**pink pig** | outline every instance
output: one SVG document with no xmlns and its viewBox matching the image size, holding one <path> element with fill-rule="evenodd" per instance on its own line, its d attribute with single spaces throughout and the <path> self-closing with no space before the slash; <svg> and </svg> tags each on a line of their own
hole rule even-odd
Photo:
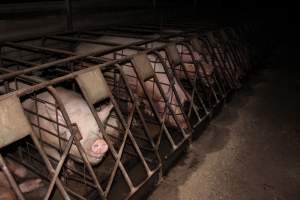
<svg viewBox="0 0 300 200">
<path fill-rule="evenodd" d="M 58 95 L 65 107 L 67 113 L 72 123 L 76 123 L 78 127 L 82 137 L 81 143 L 90 163 L 94 165 L 98 164 L 106 153 L 108 149 L 108 145 L 103 138 L 101 132 L 99 132 L 98 126 L 87 104 L 80 95 L 72 91 L 58 87 L 56 90 Z M 68 139 L 70 136 L 70 130 L 60 126 L 58 133 L 57 129 L 57 125 L 40 117 L 39 122 L 40 126 L 47 131 L 41 130 L 41 140 L 45 141 L 58 148 L 60 147 L 59 141 L 56 135 L 60 135 L 63 138 Z M 37 105 L 39 114 L 49 119 L 56 121 L 56 112 L 53 106 L 45 103 L 38 102 Z M 113 107 L 111 103 L 97 113 L 101 121 L 104 121 L 109 115 Z M 55 103 L 54 98 L 48 92 L 44 92 L 36 96 L 40 99 L 51 103 Z M 23 102 L 23 107 L 33 112 L 36 112 L 35 103 L 30 99 Z M 50 155 L 59 160 L 59 155 L 56 149 L 44 145 L 46 152 Z M 79 160 L 80 154 L 77 148 L 73 145 L 70 150 L 70 155 Z M 57 111 L 59 124 L 65 124 L 65 122 L 61 112 Z M 27 114 L 32 123 L 37 124 L 37 119 L 36 115 Z M 38 128 L 34 128 L 36 134 L 40 136 Z M 49 134 L 48 131 L 52 132 L 55 135 Z M 62 144 L 66 144 L 66 142 L 62 140 Z"/>
</svg>

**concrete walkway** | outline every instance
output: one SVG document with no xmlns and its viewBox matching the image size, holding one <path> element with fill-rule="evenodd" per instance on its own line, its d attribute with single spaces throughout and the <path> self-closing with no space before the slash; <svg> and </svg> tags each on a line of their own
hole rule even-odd
<svg viewBox="0 0 300 200">
<path fill-rule="evenodd" d="M 150 196 L 149 200 L 217 200 L 221 199 L 230 200 L 300 200 L 300 73 L 293 69 L 288 69 L 280 64 L 276 66 L 262 70 L 253 76 L 248 88 L 241 91 L 224 108 L 220 115 L 215 118 L 208 128 L 198 140 L 194 142 L 188 154 L 173 168 L 165 179 Z"/>
</svg>

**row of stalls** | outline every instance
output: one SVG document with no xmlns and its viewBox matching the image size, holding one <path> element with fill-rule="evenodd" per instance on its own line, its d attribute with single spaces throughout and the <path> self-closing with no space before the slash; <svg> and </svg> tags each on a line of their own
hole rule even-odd
<svg viewBox="0 0 300 200">
<path fill-rule="evenodd" d="M 144 24 L 109 26 L 89 30 L 59 33 L 5 43 L 1 45 L 0 64 L 0 154 L 1 172 L 9 184 L 0 184 L 0 189 L 17 199 L 140 199 L 159 183 L 178 158 L 182 157 L 193 140 L 198 138 L 204 129 L 223 106 L 242 85 L 242 81 L 251 69 L 248 52 L 243 35 L 246 29 L 242 27 L 236 29 L 214 25 L 202 26 L 196 23 L 175 23 L 171 21 L 166 25 Z"/>
</svg>

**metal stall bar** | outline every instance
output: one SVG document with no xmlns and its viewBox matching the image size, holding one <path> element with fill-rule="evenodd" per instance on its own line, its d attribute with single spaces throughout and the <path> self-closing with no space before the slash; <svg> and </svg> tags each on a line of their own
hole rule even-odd
<svg viewBox="0 0 300 200">
<path fill-rule="evenodd" d="M 227 43 L 227 44 L 231 50 L 232 53 L 236 58 L 240 67 L 242 67 L 242 76 L 246 76 L 245 75 L 249 70 L 250 68 L 247 53 L 246 46 L 245 44 L 236 33 L 232 28 L 226 27 L 225 27 L 220 34 L 222 37 L 223 41 Z"/>
<path fill-rule="evenodd" d="M 125 120 L 120 110 L 117 105 L 117 102 L 111 92 L 109 92 L 108 87 L 105 83 L 103 75 L 99 69 L 81 74 L 76 79 L 80 86 L 91 110 L 98 124 L 100 131 L 104 133 L 105 129 L 100 119 L 97 114 L 95 109 L 93 105 L 94 104 L 103 99 L 109 98 L 113 104 L 117 114 L 122 124 L 125 129 L 125 134 L 123 137 L 122 145 L 118 153 L 115 149 L 111 143 L 107 143 L 110 145 L 111 152 L 113 156 L 116 161 L 113 173 L 110 179 L 110 183 L 106 190 L 106 196 L 111 187 L 112 182 L 116 172 L 117 168 L 121 169 L 122 174 L 124 177 L 128 186 L 130 187 L 130 191 L 129 196 L 136 192 L 137 188 L 134 185 L 126 170 L 124 166 L 121 162 L 121 157 L 124 151 L 125 146 L 127 138 L 129 138 L 138 154 L 139 158 L 141 160 L 144 167 L 147 173 L 148 179 L 160 168 L 158 168 L 152 171 L 149 167 L 144 158 L 141 151 L 132 134 L 130 130 L 130 127 L 132 123 L 134 113 L 137 108 L 136 106 L 136 102 L 134 103 L 133 108 L 129 114 L 129 118 L 127 122 Z M 91 90 L 91 87 L 96 84 L 106 88 L 106 91 L 101 91 Z M 95 95 L 98 95 L 97 99 L 95 99 Z M 109 137 L 105 139 L 109 142 Z M 104 134 L 104 137 L 107 137 L 106 134 Z M 141 185 L 137 186 L 141 188 Z"/>
<path fill-rule="evenodd" d="M 123 33 L 119 34 L 121 33 L 117 34 L 115 33 L 111 35 L 117 36 L 117 35 L 121 36 L 124 35 L 124 37 L 130 37 L 125 33 L 126 34 Z M 185 39 L 183 40 L 189 43 L 190 41 L 189 42 L 190 39 L 186 38 L 188 39 Z M 184 36 L 187 34 L 181 34 L 181 35 L 185 37 L 190 37 L 187 35 L 188 36 Z M 163 42 L 169 42 L 164 40 L 163 40 L 159 40 Z M 202 55 L 205 57 L 210 56 L 208 55 Z M 109 32 L 108 34 L 106 30 L 106 34 L 109 35 L 110 35 Z M 219 76 L 223 76 L 223 75 L 219 73 Z M 180 36 L 180 34 L 179 34 L 176 36 Z M 152 31 L 151 31 L 152 33 L 154 32 Z M 169 37 L 170 39 L 172 38 L 170 37 Z M 207 60 L 207 58 L 204 59 Z M 220 71 L 220 69 L 217 70 Z M 213 62 L 212 64 L 214 64 Z M 142 39 L 142 36 L 141 37 Z"/>
<path fill-rule="evenodd" d="M 68 76 L 70 79 L 70 76 L 68 74 L 67 77 L 60 77 L 55 80 L 51 80 L 51 81 L 41 83 L 38 85 L 34 86 L 34 89 L 32 88 L 28 88 L 23 90 L 23 92 L 28 93 L 28 92 L 33 89 L 33 90 L 37 90 L 39 87 L 44 86 L 45 86 L 46 83 L 49 84 L 54 84 L 64 80 L 68 79 Z M 132 189 L 130 194 L 128 195 L 131 195 L 137 191 L 146 181 L 146 179 L 141 185 L 133 187 L 131 183 L 130 185 L 130 182 L 128 182 Z M 151 175 L 152 177 L 152 172 L 154 171 L 149 172 L 151 171 L 147 170 L 148 177 L 149 179 Z M 72 75 L 73 78 L 78 75 L 81 76 L 77 73 L 73 74 Z M 117 61 L 115 62 L 110 62 L 109 64 L 120 62 L 121 61 Z M 13 93 L 22 93 L 19 91 L 17 91 Z M 126 175 L 123 168 L 122 172 Z M 106 194 L 109 189 L 107 189 L 105 194 Z M 129 130 L 127 126 L 127 133 L 128 131 Z M 136 144 L 133 146 L 137 147 Z M 145 165 L 145 160 L 143 162 Z M 105 65 L 103 66 L 107 66 L 109 65 Z M 86 72 L 88 71 L 84 71 L 82 72 Z M 131 140 L 133 139 L 131 136 Z M 140 152 L 139 155 L 141 156 Z M 119 112 L 118 112 L 119 114 L 121 113 Z M 158 170 L 157 168 L 156 171 Z M 96 69 L 95 67 L 94 69 Z M 146 169 L 148 169 L 147 167 Z M 123 122 L 124 124 L 124 121 Z M 29 91 L 28 90 L 29 89 Z"/>
<path fill-rule="evenodd" d="M 169 168 L 172 163 L 172 157 L 171 159 L 172 154 L 175 155 L 175 152 L 182 151 L 185 147 L 189 139 L 190 133 L 185 131 L 179 125 L 178 119 L 173 110 L 170 104 L 171 96 L 172 92 L 166 96 L 165 92 L 162 88 L 156 74 L 153 70 L 149 60 L 148 59 L 145 52 L 139 53 L 133 56 L 132 61 L 133 66 L 139 82 L 148 101 L 156 119 L 160 122 L 161 126 L 159 133 L 159 137 L 157 140 L 156 146 L 161 150 L 161 144 L 162 138 L 162 134 L 165 134 L 168 141 L 172 148 L 162 156 L 165 172 Z M 153 96 L 152 96 L 147 88 L 146 84 L 154 85 L 158 87 L 159 92 L 163 99 L 166 107 L 161 115 L 157 110 L 154 102 L 155 100 Z M 170 112 L 177 125 L 177 128 L 179 128 L 182 139 L 175 141 L 174 132 L 172 134 L 171 132 L 166 124 L 166 116 Z M 186 120 L 185 123 L 189 123 Z M 175 93 L 177 91 L 172 91 Z"/>
<path fill-rule="evenodd" d="M 216 43 L 214 39 L 215 38 L 206 36 L 201 38 L 197 37 L 200 41 L 203 41 L 208 51 L 210 56 L 211 56 L 212 62 L 216 64 L 216 68 L 217 67 L 222 71 L 224 75 L 224 79 L 227 80 L 228 86 L 229 84 L 230 89 L 235 89 L 236 85 L 236 83 L 233 77 L 231 65 L 230 67 L 229 63 L 224 59 L 226 58 L 219 56 L 221 55 L 221 51 L 217 45 L 217 41 Z"/>
<path fill-rule="evenodd" d="M 192 36 L 190 40 L 188 41 L 191 45 L 192 49 L 196 52 L 201 56 L 203 56 L 204 62 L 204 64 L 209 64 L 213 66 L 216 70 L 216 76 L 218 76 L 219 84 L 218 88 L 221 88 L 223 96 L 227 97 L 233 87 L 231 82 L 228 76 L 226 69 L 225 69 L 217 63 L 216 64 L 215 59 L 211 53 L 210 49 L 204 41 L 199 40 L 197 36 Z"/>
<path fill-rule="evenodd" d="M 55 177 L 56 172 L 53 167 L 40 144 L 33 130 L 24 113 L 22 106 L 18 97 L 14 94 L 8 94 L 0 96 L 0 101 L 3 112 L 0 113 L 3 114 L 1 122 L 1 137 L 6 139 L 1 141 L 7 141 L 3 144 L 1 144 L 1 147 L 6 146 L 19 140 L 29 135 L 30 135 L 33 141 L 44 161 L 50 174 L 49 174 L 61 193 L 64 199 L 70 199 L 69 195 L 68 195 L 63 186 L 60 180 Z M 13 180 L 11 175 L 5 167 L 5 162 L 3 161 L 1 155 L 1 164 L 5 173 L 7 176 L 13 188 L 20 199 L 24 199 L 24 196 L 23 196 Z M 59 167 L 57 170 L 60 171 Z"/>
<path fill-rule="evenodd" d="M 111 45 L 120 45 L 120 44 L 112 42 L 103 41 L 99 41 L 88 39 L 84 39 L 76 37 L 72 38 L 73 37 L 65 37 L 53 36 L 55 37 L 50 36 L 49 39 L 60 40 L 64 41 L 77 42 L 83 42 L 92 44 Z M 189 110 L 187 114 L 190 116 L 191 116 L 191 112 L 192 108 L 195 114 L 196 112 L 196 116 L 198 119 L 198 121 L 192 126 L 196 127 L 201 121 L 203 121 L 199 115 L 197 109 L 196 109 L 194 104 L 190 104 L 190 108 L 187 110 Z M 167 71 L 169 71 L 168 69 L 169 67 L 165 65 L 164 61 L 165 60 L 161 57 L 158 56 L 160 55 L 153 51 L 158 58 L 159 58 L 161 63 L 163 63 L 164 66 Z M 140 50 L 145 50 L 145 48 L 144 47 L 136 46 L 131 46 L 127 48 L 129 49 Z M 155 48 L 160 51 L 162 50 L 166 52 L 168 54 L 172 53 L 167 51 L 166 50 L 164 47 L 158 48 L 160 47 Z M 207 112 L 207 110 L 208 109 L 204 108 L 205 112 Z M 203 103 L 202 99 L 199 101 Z M 117 36 L 117 34 L 113 34 L 116 36 Z M 197 96 L 201 98 L 199 95 Z M 180 99 L 179 97 L 176 98 Z M 201 105 L 204 106 L 205 108 L 205 105 Z M 146 45 L 148 44 L 147 42 Z M 168 56 L 171 57 L 173 56 Z M 188 77 L 187 79 L 189 80 Z M 120 36 L 119 34 L 118 36 Z"/>
<path fill-rule="evenodd" d="M 50 179 L 50 185 L 44 198 L 45 199 L 49 199 L 50 196 L 53 190 L 54 183 L 58 181 L 58 175 L 60 174 L 62 167 L 69 152 L 71 147 L 72 143 L 75 142 L 83 159 L 88 165 L 89 166 L 89 163 L 84 151 L 79 141 L 81 137 L 79 130 L 76 125 L 77 124 L 71 124 L 71 122 L 68 118 L 68 116 L 63 104 L 58 95 L 56 91 L 52 86 L 47 86 L 48 89 L 56 100 L 57 104 L 58 102 L 58 107 L 60 107 L 60 110 L 66 120 L 65 120 L 68 126 L 71 127 L 69 130 L 73 131 L 78 135 L 72 134 L 67 142 L 66 147 L 63 152 L 61 158 L 56 167 L 55 171 L 53 170 L 52 174 L 53 176 L 51 181 Z M 28 76 L 21 76 L 23 77 L 30 80 L 34 82 L 40 82 L 43 80 Z M 96 184 L 101 193 L 101 189 L 97 183 L 97 180 L 95 176 L 93 176 L 94 180 L 96 180 Z M 63 194 L 63 195 L 65 199 L 69 199 L 68 195 Z M 11 71 L 9 70 L 3 69 L 2 71 Z M 92 175 L 93 175 L 93 171 L 90 171 Z M 70 194 L 74 195 L 74 193 L 70 192 Z M 91 169 L 91 167 L 87 168 Z"/>
<path fill-rule="evenodd" d="M 152 39 L 150 39 L 146 41 L 141 41 L 123 45 L 118 46 L 110 48 L 111 49 L 102 50 L 91 52 L 85 53 L 78 55 L 74 56 L 70 56 L 70 57 L 43 64 L 40 65 L 32 68 L 14 72 L 8 74 L 0 75 L 0 80 L 5 79 L 26 73 L 29 73 L 33 71 L 38 70 L 45 69 L 55 65 L 61 64 L 85 58 L 89 56 L 95 56 L 103 54 L 107 54 L 116 51 L 121 50 L 129 46 L 135 45 L 139 45 L 144 43 L 154 41 L 160 38 L 163 39 L 165 38 L 166 39 L 172 36 L 175 36 L 179 34 L 175 34 L 173 35 L 169 35 L 162 37 L 159 36 Z M 5 46 L 5 42 L 3 45 Z"/>
<path fill-rule="evenodd" d="M 55 39 L 71 41 L 82 42 L 94 44 L 100 44 L 113 45 L 117 45 L 116 43 L 112 42 L 103 41 L 99 41 L 88 39 L 89 40 L 79 38 L 77 37 L 74 38 L 70 37 L 50 37 L 51 39 Z M 216 96 L 214 89 L 213 89 L 208 81 L 205 73 L 203 73 L 208 85 L 209 85 L 213 95 L 215 96 L 217 104 L 219 101 L 219 100 Z M 128 47 L 131 49 L 141 50 L 145 49 L 142 47 L 132 46 Z M 194 65 L 198 65 L 195 67 L 199 67 L 197 66 L 202 64 L 201 63 L 197 63 L 193 60 Z M 124 36 L 121 34 L 114 34 L 114 36 Z M 188 46 L 186 44 L 182 43 L 177 43 L 182 45 L 184 46 Z M 168 55 L 172 52 L 167 51 L 167 52 Z M 183 64 L 181 60 L 178 64 Z M 203 71 L 204 69 L 202 65 L 202 67 L 200 66 Z M 163 47 L 161 49 L 165 51 Z M 220 91 L 221 91 L 220 87 L 218 86 Z M 169 56 L 170 57 L 172 58 L 174 56 Z M 177 66 L 172 66 L 173 68 Z M 150 43 L 146 43 L 146 45 L 148 44 Z M 161 50 L 160 49 L 156 48 L 159 50 Z M 191 53 L 191 51 L 188 52 Z M 190 79 L 188 78 L 187 78 L 188 80 Z M 205 110 L 207 109 L 205 108 L 204 108 Z"/>
<path fill-rule="evenodd" d="M 73 42 L 79 42 L 77 41 L 84 42 L 93 44 L 97 44 L 114 45 L 120 45 L 112 42 L 101 42 L 93 40 L 81 39 L 81 38 L 63 37 L 50 37 L 52 36 L 48 37 L 48 38 L 56 40 L 66 41 Z M 66 53 L 71 55 L 75 54 L 69 52 L 57 50 L 57 51 L 54 49 L 45 48 L 35 47 L 43 50 L 50 50 L 54 52 L 55 53 L 57 52 L 62 53 Z M 145 49 L 142 47 L 132 46 L 128 48 L 134 49 L 141 50 Z M 189 111 L 189 116 L 192 108 L 193 109 L 196 110 L 194 105 L 191 105 Z M 200 118 L 198 114 L 196 112 L 196 114 L 199 119 L 200 122 Z M 204 110 L 206 109 L 205 107 Z"/>
<path fill-rule="evenodd" d="M 58 37 L 54 37 L 54 39 L 58 39 L 61 40 L 65 39 L 71 41 L 69 40 L 74 41 L 74 39 L 72 40 L 69 38 L 67 38 L 63 37 L 65 38 Z M 144 48 L 138 47 L 133 47 L 132 48 L 138 49 L 142 49 Z M 82 40 L 85 41 L 91 42 L 92 41 L 86 40 Z M 62 52 L 65 53 L 67 52 Z M 97 43 L 96 41 L 95 43 Z M 100 44 L 102 44 L 101 42 Z M 47 50 L 49 50 L 48 48 Z M 105 44 L 106 44 L 106 43 L 105 42 Z M 113 44 L 112 43 L 112 45 L 113 45 Z M 52 49 L 52 51 L 53 51 L 53 50 Z M 58 50 L 58 52 L 59 52 L 59 51 Z"/>
<path fill-rule="evenodd" d="M 156 31 L 156 32 L 158 31 L 154 29 L 154 30 L 151 30 L 147 29 L 146 31 L 150 33 L 151 31 L 152 33 Z M 213 57 L 217 57 L 214 51 L 210 51 L 210 52 L 214 53 L 209 55 L 212 55 Z M 137 28 L 133 29 L 135 30 L 138 30 L 138 25 Z M 194 31 L 197 32 L 196 30 L 198 29 L 194 28 Z M 223 63 L 220 61 L 217 63 L 221 63 L 219 65 Z M 209 42 L 208 46 L 211 46 Z M 144 29 L 140 29 L 143 31 L 144 31 Z M 159 27 L 160 29 L 163 27 Z M 216 60 L 218 61 L 218 57 Z M 229 73 L 231 72 L 226 72 Z M 153 29 L 153 25 L 152 28 Z M 129 29 L 128 27 L 127 29 Z M 213 64 L 215 64 L 214 62 Z M 224 68 L 223 66 L 222 68 Z M 191 33 L 191 30 L 190 31 Z"/>
<path fill-rule="evenodd" d="M 229 67 L 230 67 L 232 75 L 235 81 L 238 82 L 237 73 L 237 68 L 239 67 L 236 58 L 231 54 L 233 53 L 227 43 L 222 39 L 225 39 L 221 37 L 218 30 L 218 32 L 211 32 L 210 36 L 211 40 L 215 40 L 214 44 L 219 44 L 214 47 L 219 49 L 215 50 L 219 53 L 217 54 L 220 58 L 222 60 L 223 58 L 224 62 L 227 62 Z"/>
</svg>

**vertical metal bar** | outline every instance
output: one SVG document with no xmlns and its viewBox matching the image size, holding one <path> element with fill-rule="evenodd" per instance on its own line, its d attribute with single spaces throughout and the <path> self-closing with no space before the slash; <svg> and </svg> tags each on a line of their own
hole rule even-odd
<svg viewBox="0 0 300 200">
<path fill-rule="evenodd" d="M 31 132 L 31 137 L 36 147 L 44 162 L 52 178 L 56 170 L 54 170 L 52 165 L 49 160 L 48 157 L 44 151 L 41 145 L 40 144 L 39 140 L 36 136 L 36 133 Z M 71 199 L 67 193 L 60 179 L 55 179 L 56 185 L 64 199 L 68 200 L 72 200 Z"/>
<path fill-rule="evenodd" d="M 190 54 L 194 65 L 197 66 L 198 66 L 196 69 L 197 71 L 198 72 L 199 66 L 204 75 L 204 77 L 209 87 L 215 98 L 216 102 L 217 105 L 219 102 L 219 98 L 218 98 L 215 90 L 210 82 L 206 71 L 204 67 L 201 62 L 196 62 L 196 60 L 193 54 L 193 52 L 190 46 L 183 44 L 187 49 L 189 51 L 189 55 Z M 183 63 L 180 64 L 184 65 Z"/>
<path fill-rule="evenodd" d="M 213 58 L 216 62 L 217 60 L 218 65 L 217 67 L 221 70 L 224 75 L 224 77 L 227 81 L 228 84 L 231 89 L 235 89 L 235 83 L 231 73 L 230 74 L 230 69 L 228 69 L 228 66 L 223 59 L 222 61 L 221 58 L 216 54 L 220 52 L 216 52 L 214 45 L 211 43 L 213 42 L 208 39 L 210 38 L 205 38 L 205 42 L 208 48 L 207 48 L 210 52 L 210 54 Z"/>
<path fill-rule="evenodd" d="M 92 167 L 88 160 L 87 156 L 84 150 L 80 141 L 81 134 L 80 136 L 78 128 L 76 125 L 72 124 L 63 104 L 58 97 L 58 94 L 57 94 L 55 89 L 51 86 L 48 87 L 49 92 L 51 92 L 58 104 L 61 110 L 61 112 L 69 129 L 71 130 L 71 132 L 75 137 L 70 138 L 73 139 L 78 150 L 82 158 L 84 163 L 87 167 L 90 174 L 91 175 L 101 199 L 106 199 L 102 188 Z M 56 179 L 56 181 L 58 180 L 60 179 Z"/>
<path fill-rule="evenodd" d="M 65 4 L 66 18 L 67 29 L 68 31 L 72 31 L 73 29 L 72 13 L 71 4 L 71 0 L 65 0 Z"/>
<path fill-rule="evenodd" d="M 165 71 L 167 76 L 170 81 L 170 85 L 175 96 L 177 103 L 178 103 L 181 110 L 183 116 L 186 122 L 188 127 L 188 131 L 192 132 L 192 129 L 187 116 L 185 112 L 179 96 L 177 92 L 174 84 L 171 83 L 174 82 L 170 80 L 175 79 L 178 80 L 174 77 L 177 77 L 171 72 L 174 72 L 170 69 L 169 69 L 166 63 L 163 58 L 158 52 L 154 51 L 153 53 L 156 55 L 159 60 L 159 61 L 162 65 Z M 173 115 L 174 118 L 176 118 L 175 120 L 179 127 L 181 127 L 180 126 L 177 121 L 177 117 L 173 109 L 171 109 L 171 111 Z M 183 87 L 180 83 L 180 81 L 178 81 L 179 86 L 183 88 Z M 183 132 L 185 133 L 184 129 Z M 167 51 L 166 54 L 167 56 Z M 187 97 L 186 93 L 185 94 Z"/>
<path fill-rule="evenodd" d="M 161 162 L 162 164 L 159 154 L 158 150 L 153 139 L 150 135 L 150 130 L 149 130 L 144 118 L 141 112 L 139 107 L 137 106 L 134 108 L 136 109 L 140 119 L 145 129 L 145 132 L 149 141 L 153 148 L 156 156 L 159 161 L 160 165 L 158 166 L 160 169 Z M 123 71 L 121 66 L 117 64 L 116 65 L 119 70 L 121 76 L 132 100 L 133 101 L 135 102 L 138 101 L 135 97 L 130 88 L 129 84 L 126 79 L 125 77 L 125 73 Z"/>
<path fill-rule="evenodd" d="M 152 0 L 153 9 L 155 9 L 157 6 L 157 1 L 156 0 Z"/>
<path fill-rule="evenodd" d="M 17 196 L 19 200 L 25 200 L 25 199 L 16 182 L 9 170 L 4 160 L 4 159 L 0 153 L 0 167 L 4 173 L 10 184 Z"/>
</svg>

